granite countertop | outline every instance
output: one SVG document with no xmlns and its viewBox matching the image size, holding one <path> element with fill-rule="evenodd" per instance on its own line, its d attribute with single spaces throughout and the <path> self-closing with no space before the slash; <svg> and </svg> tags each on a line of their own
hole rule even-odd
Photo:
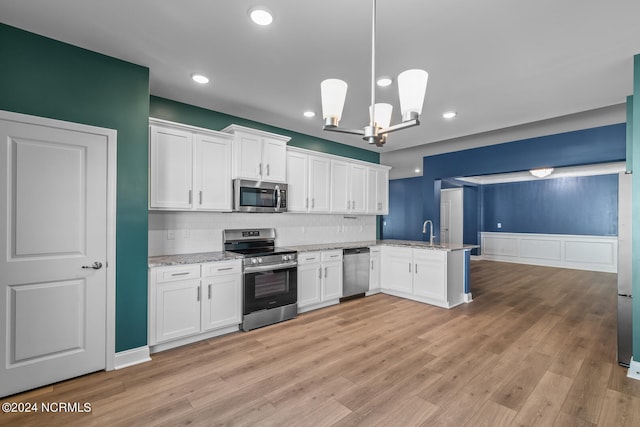
<svg viewBox="0 0 640 427">
<path fill-rule="evenodd" d="M 154 256 L 148 258 L 148 268 L 176 265 L 193 264 L 222 261 L 227 261 L 237 259 L 243 259 L 242 255 L 231 252 L 203 252 L 201 253 L 195 253 L 174 255 Z"/>
<path fill-rule="evenodd" d="M 459 244 L 439 244 L 437 243 L 432 245 L 428 242 L 422 241 L 400 240 L 387 239 L 383 240 L 353 242 L 331 243 L 311 245 L 289 246 L 287 248 L 301 252 L 305 252 L 357 248 L 362 247 L 383 246 L 415 247 L 435 250 L 446 251 L 468 250 L 479 247 L 479 245 Z"/>
</svg>

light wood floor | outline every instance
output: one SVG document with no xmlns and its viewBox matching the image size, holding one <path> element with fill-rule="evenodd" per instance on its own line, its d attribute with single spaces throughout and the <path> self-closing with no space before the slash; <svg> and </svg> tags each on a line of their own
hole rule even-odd
<svg viewBox="0 0 640 427">
<path fill-rule="evenodd" d="M 1 400 L 5 401 L 88 402 L 93 406 L 90 414 L 0 414 L 1 425 L 156 425 L 375 426 L 622 426 L 640 426 L 640 381 L 626 379 L 626 370 L 616 364 L 616 275 L 483 261 L 472 262 L 473 303 L 447 310 L 385 295 L 378 295 L 301 315 L 297 319 L 246 333 L 236 333 L 153 355 L 152 362 L 113 372 L 100 372 Z"/>
</svg>

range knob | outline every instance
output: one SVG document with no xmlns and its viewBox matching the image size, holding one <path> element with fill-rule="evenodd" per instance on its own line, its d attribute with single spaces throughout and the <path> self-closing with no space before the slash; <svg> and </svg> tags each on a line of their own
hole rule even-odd
<svg viewBox="0 0 640 427">
<path fill-rule="evenodd" d="M 289 258 L 287 255 L 282 255 L 282 261 L 286 261 L 290 259 Z"/>
<path fill-rule="evenodd" d="M 258 263 L 258 259 L 254 258 L 252 258 L 251 261 L 252 264 L 256 264 Z"/>
<path fill-rule="evenodd" d="M 263 259 L 262 261 L 262 258 L 258 258 L 257 262 L 260 263 L 262 263 Z"/>
<path fill-rule="evenodd" d="M 293 259 L 293 255 L 287 255 L 287 260 L 292 260 Z"/>
</svg>

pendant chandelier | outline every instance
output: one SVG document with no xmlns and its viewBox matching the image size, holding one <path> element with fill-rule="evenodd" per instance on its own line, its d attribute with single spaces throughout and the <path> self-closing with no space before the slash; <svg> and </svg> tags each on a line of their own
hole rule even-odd
<svg viewBox="0 0 640 427">
<path fill-rule="evenodd" d="M 333 78 L 322 81 L 321 86 L 321 94 L 324 126 L 322 130 L 360 135 L 370 144 L 382 147 L 386 141 L 387 133 L 419 125 L 419 117 L 422 112 L 428 77 L 427 71 L 416 69 L 406 70 L 398 75 L 397 79 L 402 119 L 401 123 L 390 126 L 393 105 L 385 103 L 375 103 L 375 53 L 376 19 L 376 0 L 373 0 L 372 30 L 371 90 L 371 103 L 369 109 L 369 125 L 362 130 L 340 128 L 339 123 L 344 105 L 348 85 L 345 81 Z"/>
</svg>

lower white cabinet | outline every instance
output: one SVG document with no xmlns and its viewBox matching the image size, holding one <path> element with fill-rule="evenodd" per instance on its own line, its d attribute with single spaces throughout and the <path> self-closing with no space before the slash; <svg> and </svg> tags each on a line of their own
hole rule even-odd
<svg viewBox="0 0 640 427">
<path fill-rule="evenodd" d="M 379 293 L 381 289 L 381 246 L 375 246 L 370 248 L 370 260 L 369 283 L 369 289 L 367 295 Z"/>
<path fill-rule="evenodd" d="M 464 302 L 464 251 L 448 251 L 428 249 L 418 249 L 384 246 L 382 250 L 382 291 L 394 295 L 447 308 L 455 306 Z"/>
<path fill-rule="evenodd" d="M 313 252 L 303 252 L 298 255 L 298 274 L 297 278 L 298 286 L 298 311 L 303 312 L 319 308 L 338 303 L 342 293 L 343 274 L 342 263 L 342 250 L 333 250 L 335 251 Z"/>
<path fill-rule="evenodd" d="M 194 264 L 151 268 L 149 272 L 149 332 L 148 341 L 153 350 L 157 351 L 237 330 L 241 320 L 242 265 L 240 260 L 235 260 L 198 264 Z"/>
</svg>

